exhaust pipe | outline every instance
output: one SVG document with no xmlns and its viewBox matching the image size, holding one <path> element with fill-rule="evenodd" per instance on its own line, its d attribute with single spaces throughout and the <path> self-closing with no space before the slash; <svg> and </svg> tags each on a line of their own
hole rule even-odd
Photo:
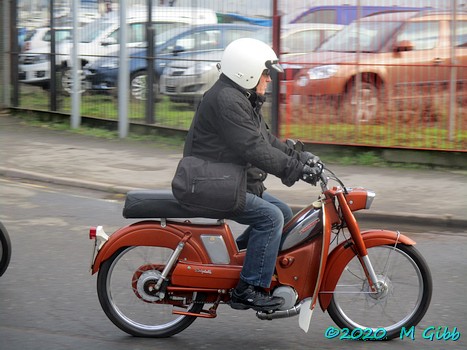
<svg viewBox="0 0 467 350">
<path fill-rule="evenodd" d="M 301 304 L 298 305 L 286 310 L 282 310 L 271 312 L 273 313 L 268 313 L 260 311 L 256 313 L 256 316 L 261 320 L 270 320 L 284 318 L 292 317 L 298 315 L 300 312 Z"/>
</svg>

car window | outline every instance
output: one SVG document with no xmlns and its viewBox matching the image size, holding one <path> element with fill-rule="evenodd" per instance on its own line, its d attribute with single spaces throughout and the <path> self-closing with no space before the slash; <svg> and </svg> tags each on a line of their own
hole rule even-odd
<svg viewBox="0 0 467 350">
<path fill-rule="evenodd" d="M 154 24 L 153 22 L 153 27 L 156 34 L 157 35 L 166 33 L 170 33 L 172 31 L 177 29 L 178 28 L 186 28 L 188 24 L 181 22 L 155 22 Z"/>
<path fill-rule="evenodd" d="M 176 41 L 175 46 L 183 47 L 184 51 L 193 51 L 210 50 L 218 48 L 219 44 L 220 32 L 219 30 L 211 30 L 207 31 L 202 31 L 190 34 L 181 38 Z M 174 47 L 170 47 L 166 49 L 165 48 L 164 52 L 170 52 Z"/>
<path fill-rule="evenodd" d="M 28 41 L 31 40 L 32 37 L 36 34 L 36 30 L 28 30 L 24 38 L 24 41 Z"/>
<path fill-rule="evenodd" d="M 229 30 L 224 32 L 224 36 L 223 40 L 225 47 L 233 41 L 242 38 L 247 37 L 252 38 L 250 37 L 255 37 L 256 33 L 256 31 L 252 30 L 243 30 L 238 29 L 234 30 Z"/>
<path fill-rule="evenodd" d="M 407 24 L 402 31 L 397 37 L 397 42 L 406 41 L 410 41 L 413 45 L 413 50 L 426 50 L 436 48 L 439 37 L 439 21 L 425 21 L 423 22 L 412 22 Z"/>
<path fill-rule="evenodd" d="M 458 47 L 467 47 L 467 21 L 457 21 L 456 24 L 456 41 L 455 45 Z"/>
<path fill-rule="evenodd" d="M 127 34 L 127 42 L 130 43 L 136 43 L 145 41 L 145 24 L 143 23 L 133 23 L 128 25 Z M 116 41 L 115 42 L 119 43 L 119 29 L 117 29 L 111 33 L 111 34 L 107 37 L 112 38 Z"/>
<path fill-rule="evenodd" d="M 285 50 L 289 53 L 293 53 L 308 52 L 315 50 L 319 46 L 321 39 L 321 34 L 319 30 L 306 30 L 308 31 L 303 31 L 291 34 L 283 41 L 282 45 Z"/>
<path fill-rule="evenodd" d="M 358 22 L 354 22 L 334 35 L 319 48 L 319 51 L 352 52 L 356 52 L 358 48 L 361 52 L 377 52 L 403 23 L 399 21 L 391 21 L 389 22 L 362 22 L 358 24 Z"/>
<path fill-rule="evenodd" d="M 145 32 L 146 28 L 145 24 L 141 23 L 134 23 L 129 25 L 129 28 L 127 34 L 127 42 L 130 43 L 134 43 L 143 42 L 145 39 Z M 117 41 L 118 43 L 118 39 L 117 37 Z"/>
<path fill-rule="evenodd" d="M 80 31 L 80 42 L 83 43 L 90 43 L 96 40 L 102 32 L 106 31 L 109 28 L 114 25 L 113 23 L 100 21 L 99 20 L 90 23 L 82 28 Z"/>
<path fill-rule="evenodd" d="M 24 37 L 24 41 L 28 41 L 32 39 L 31 38 L 35 35 L 33 34 L 36 34 L 36 30 L 32 29 L 27 31 L 25 36 Z"/>
<path fill-rule="evenodd" d="M 337 22 L 337 10 L 327 9 L 325 10 L 319 10 L 311 12 L 298 19 L 295 23 L 324 23 L 333 24 Z"/>
<path fill-rule="evenodd" d="M 62 40 L 67 39 L 71 36 L 71 31 L 69 30 L 57 30 L 56 28 L 55 33 L 55 37 L 57 42 Z M 43 40 L 49 42 L 51 41 L 51 31 L 47 31 L 47 32 L 44 36 Z"/>
<path fill-rule="evenodd" d="M 146 41 L 146 22 L 140 22 L 136 23 L 133 23 L 128 26 L 127 39 L 127 43 L 138 43 Z M 153 22 L 153 28 L 156 34 L 160 34 L 162 35 L 166 32 L 172 29 L 179 27 L 186 26 L 184 23 L 178 22 Z M 119 40 L 119 28 L 109 35 L 110 38 L 114 38 L 118 44 Z"/>
</svg>

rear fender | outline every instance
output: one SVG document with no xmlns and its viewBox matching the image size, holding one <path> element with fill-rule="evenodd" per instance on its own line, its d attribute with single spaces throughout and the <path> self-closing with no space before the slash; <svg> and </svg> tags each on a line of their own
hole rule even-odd
<svg viewBox="0 0 467 350">
<path fill-rule="evenodd" d="M 334 291 L 338 281 L 344 269 L 350 261 L 355 255 L 354 251 L 347 244 L 349 240 L 346 240 L 340 244 L 329 254 L 325 272 L 319 295 L 319 299 L 320 305 L 323 311 L 327 309 L 333 296 L 332 292 Z M 417 243 L 406 236 L 393 231 L 379 230 L 371 230 L 362 232 L 362 237 L 367 248 L 384 245 L 394 245 L 396 242 L 408 245 L 414 245 Z"/>
<path fill-rule="evenodd" d="M 142 221 L 121 228 L 113 233 L 98 252 L 95 259 L 91 270 L 92 274 L 96 273 L 99 269 L 101 264 L 110 257 L 117 251 L 123 247 L 134 246 L 154 246 L 165 247 L 175 249 L 183 238 L 187 239 L 186 236 L 191 234 L 188 232 L 184 232 L 177 228 L 176 225 L 168 224 L 164 227 L 157 221 Z M 180 259 L 197 262 L 207 262 L 208 258 L 206 254 L 196 241 L 188 238 L 179 258 Z"/>
</svg>

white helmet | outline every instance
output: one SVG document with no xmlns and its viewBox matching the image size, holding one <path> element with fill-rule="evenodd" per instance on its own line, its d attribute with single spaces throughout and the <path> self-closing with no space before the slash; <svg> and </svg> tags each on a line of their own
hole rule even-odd
<svg viewBox="0 0 467 350">
<path fill-rule="evenodd" d="M 234 41 L 229 44 L 224 51 L 221 61 L 221 70 L 223 74 L 242 87 L 248 89 L 253 89 L 258 83 L 261 76 L 266 69 L 273 69 L 279 72 L 283 72 L 283 68 L 279 65 L 277 56 L 270 46 L 259 40 L 250 38 L 242 38 Z"/>
</svg>

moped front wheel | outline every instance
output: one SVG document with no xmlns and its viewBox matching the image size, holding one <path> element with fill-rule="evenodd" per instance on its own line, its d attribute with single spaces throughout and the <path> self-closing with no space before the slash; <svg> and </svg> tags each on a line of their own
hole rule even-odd
<svg viewBox="0 0 467 350">
<path fill-rule="evenodd" d="M 2 276 L 6 270 L 9 264 L 11 256 L 11 242 L 8 233 L 6 229 L 2 223 L 0 223 L 0 276 Z"/>
<path fill-rule="evenodd" d="M 173 250 L 163 247 L 135 246 L 120 249 L 101 265 L 97 280 L 97 289 L 99 301 L 107 317 L 119 328 L 130 335 L 142 337 L 169 337 L 182 331 L 192 324 L 197 317 L 189 315 L 179 315 L 171 313 L 175 308 L 192 313 L 199 313 L 203 307 L 203 296 L 195 293 L 184 296 L 179 296 L 175 299 L 166 293 L 160 293 L 155 287 L 160 278 L 161 273 Z"/>
<path fill-rule="evenodd" d="M 432 280 L 429 268 L 425 260 L 415 247 L 402 244 L 393 245 L 385 245 L 368 248 L 368 254 L 378 280 L 378 291 L 373 291 L 369 284 L 361 264 L 357 256 L 352 259 L 343 271 L 338 282 L 328 309 L 328 313 L 335 323 L 343 329 L 348 329 L 349 339 L 378 340 L 388 340 L 399 336 L 404 326 L 407 331 L 413 326 L 417 325 L 425 314 L 430 304 L 432 292 Z"/>
</svg>

